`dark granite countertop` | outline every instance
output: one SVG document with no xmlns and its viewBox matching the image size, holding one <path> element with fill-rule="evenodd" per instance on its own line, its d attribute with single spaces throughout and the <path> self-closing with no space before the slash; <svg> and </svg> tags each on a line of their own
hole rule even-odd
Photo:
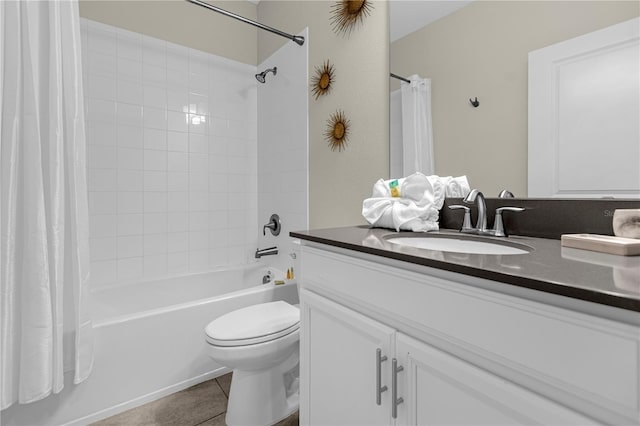
<svg viewBox="0 0 640 426">
<path fill-rule="evenodd" d="M 532 249 L 530 253 L 517 255 L 494 255 L 457 253 L 413 248 L 390 243 L 387 239 L 390 235 L 413 235 L 409 232 L 396 232 L 387 229 L 371 228 L 366 226 L 347 227 L 291 232 L 291 237 L 355 251 L 486 279 L 502 283 L 569 297 L 632 311 L 640 312 L 640 256 L 620 256 L 584 250 L 562 247 L 559 240 L 553 239 L 513 236 L 497 240 L 526 245 Z M 458 232 L 451 230 L 442 230 L 431 234 L 453 235 Z"/>
</svg>

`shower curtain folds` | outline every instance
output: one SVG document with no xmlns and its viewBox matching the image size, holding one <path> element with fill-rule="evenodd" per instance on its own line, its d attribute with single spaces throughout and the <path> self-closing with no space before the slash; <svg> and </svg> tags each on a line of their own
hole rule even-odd
<svg viewBox="0 0 640 426">
<path fill-rule="evenodd" d="M 85 308 L 89 260 L 86 158 L 79 16 L 77 0 L 58 1 L 0 1 L 0 160 L 1 174 L 0 219 L 1 227 L 0 254 L 0 408 L 4 409 L 15 403 L 33 402 L 63 390 L 65 370 L 75 370 L 74 382 L 79 383 L 89 375 L 93 362 L 92 325 Z"/>
<path fill-rule="evenodd" d="M 403 175 L 407 176 L 419 171 L 427 176 L 435 174 L 432 121 L 431 102 L 431 80 L 421 78 L 417 75 L 411 75 L 408 79 L 409 83 L 401 82 L 403 160 Z"/>
</svg>

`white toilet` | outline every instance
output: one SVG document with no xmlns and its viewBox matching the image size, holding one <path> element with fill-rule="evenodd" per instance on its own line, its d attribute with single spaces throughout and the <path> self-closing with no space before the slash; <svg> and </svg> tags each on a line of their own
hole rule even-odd
<svg viewBox="0 0 640 426">
<path fill-rule="evenodd" d="M 299 308 L 282 301 L 254 305 L 236 310 L 219 317 L 206 326 L 205 332 L 209 356 L 220 364 L 233 369 L 233 374 L 226 416 L 226 422 L 228 426 L 271 425 L 287 417 L 298 409 L 299 347 Z"/>
</svg>

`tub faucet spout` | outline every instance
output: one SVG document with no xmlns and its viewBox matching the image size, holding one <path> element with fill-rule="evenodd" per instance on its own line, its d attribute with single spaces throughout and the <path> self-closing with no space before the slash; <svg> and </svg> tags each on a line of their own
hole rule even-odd
<svg viewBox="0 0 640 426">
<path fill-rule="evenodd" d="M 255 258 L 258 259 L 264 256 L 274 255 L 278 255 L 278 250 L 276 246 L 275 246 L 263 249 L 257 249 L 255 253 Z"/>
</svg>

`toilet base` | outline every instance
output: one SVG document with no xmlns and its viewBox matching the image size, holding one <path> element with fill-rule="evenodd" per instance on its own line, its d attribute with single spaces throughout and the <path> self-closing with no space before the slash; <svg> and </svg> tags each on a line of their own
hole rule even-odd
<svg viewBox="0 0 640 426">
<path fill-rule="evenodd" d="M 227 426 L 261 426 L 272 425 L 282 420 L 292 414 L 298 409 L 299 403 L 298 385 L 299 381 L 298 362 L 299 356 L 298 347 L 289 358 L 277 366 L 264 370 L 250 371 L 235 369 L 233 373 L 226 417 Z"/>
</svg>

